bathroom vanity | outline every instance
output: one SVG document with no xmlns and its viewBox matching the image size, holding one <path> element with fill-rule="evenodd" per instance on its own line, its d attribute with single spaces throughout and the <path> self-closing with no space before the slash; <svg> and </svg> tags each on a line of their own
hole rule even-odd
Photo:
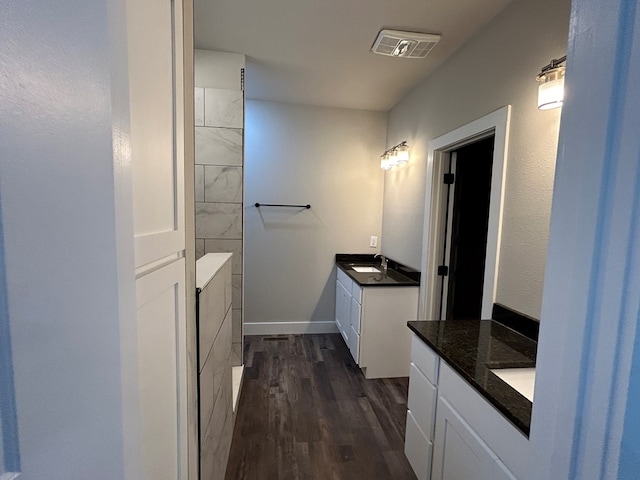
<svg viewBox="0 0 640 480">
<path fill-rule="evenodd" d="M 336 325 L 349 349 L 354 360 L 363 371 L 366 378 L 406 377 L 409 373 L 409 365 L 411 342 L 411 335 L 406 326 L 406 322 L 417 318 L 419 279 L 419 273 L 389 260 L 386 271 L 373 255 L 356 255 L 338 254 L 336 258 L 337 269 L 336 292 L 336 310 L 335 317 Z"/>
<path fill-rule="evenodd" d="M 458 321 L 407 322 L 412 334 L 412 340 L 405 448 L 405 453 L 419 480 L 471 479 L 478 480 L 510 480 L 526 478 L 529 455 L 529 431 L 532 402 L 525 395 L 531 396 L 527 388 L 532 392 L 536 350 L 536 342 L 492 320 L 456 320 Z"/>
</svg>

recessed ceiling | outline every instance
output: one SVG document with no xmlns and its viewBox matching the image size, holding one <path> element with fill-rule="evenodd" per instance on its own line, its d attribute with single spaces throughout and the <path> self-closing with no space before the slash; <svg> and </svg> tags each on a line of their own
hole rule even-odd
<svg viewBox="0 0 640 480">
<path fill-rule="evenodd" d="M 451 55 L 502 10 L 512 0 L 195 0 L 195 46 L 200 49 L 245 54 L 247 59 L 245 93 L 248 99 L 381 111 L 387 111 L 409 91 Z M 382 28 L 439 34 L 443 37 L 425 59 L 397 58 L 377 55 L 371 52 L 371 46 Z"/>
</svg>

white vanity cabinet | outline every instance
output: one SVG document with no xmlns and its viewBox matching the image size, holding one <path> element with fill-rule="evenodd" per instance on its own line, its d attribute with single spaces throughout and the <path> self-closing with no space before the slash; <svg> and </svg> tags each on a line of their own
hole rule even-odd
<svg viewBox="0 0 640 480">
<path fill-rule="evenodd" d="M 437 388 L 439 368 L 439 357 L 420 340 L 412 334 L 411 356 L 407 419 L 406 426 L 405 453 L 418 479 L 423 480 L 430 479 L 437 397 Z"/>
<path fill-rule="evenodd" d="M 483 397 L 416 335 L 412 335 L 411 372 L 409 386 L 407 421 L 405 443 L 405 453 L 419 480 L 512 480 L 526 478 L 529 443 L 527 437 L 508 421 Z"/>
<path fill-rule="evenodd" d="M 377 378 L 404 377 L 409 376 L 409 365 L 411 338 L 411 333 L 406 327 L 406 322 L 417 318 L 418 286 L 361 286 L 338 267 L 336 287 L 336 311 L 335 316 L 336 324 L 355 361 L 363 370 L 366 378 Z"/>
</svg>

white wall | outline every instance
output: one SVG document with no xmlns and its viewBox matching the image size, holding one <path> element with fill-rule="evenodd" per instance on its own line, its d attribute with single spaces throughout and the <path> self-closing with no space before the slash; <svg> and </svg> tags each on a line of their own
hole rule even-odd
<svg viewBox="0 0 640 480">
<path fill-rule="evenodd" d="M 386 117 L 384 113 L 304 106 L 247 100 L 245 140 L 245 334 L 256 333 L 255 322 L 287 322 L 281 329 L 271 326 L 272 331 L 301 331 L 307 328 L 306 322 L 333 322 L 335 299 L 334 259 L 336 253 L 376 253 L 369 246 L 369 235 L 380 235 L 381 229 L 383 174 L 379 167 L 379 155 L 383 151 L 386 132 Z M 255 202 L 311 204 L 312 209 L 255 208 Z"/>
<path fill-rule="evenodd" d="M 496 301 L 539 319 L 560 113 L 559 109 L 543 112 L 536 109 L 537 85 L 535 78 L 542 66 L 566 53 L 570 0 L 516 0 L 450 59 L 391 110 L 388 117 L 388 146 L 406 139 L 411 147 L 411 163 L 386 173 L 384 196 L 383 251 L 387 256 L 421 270 L 422 227 L 424 218 L 426 157 L 429 141 L 510 103 L 512 110 L 499 272 Z"/>
</svg>

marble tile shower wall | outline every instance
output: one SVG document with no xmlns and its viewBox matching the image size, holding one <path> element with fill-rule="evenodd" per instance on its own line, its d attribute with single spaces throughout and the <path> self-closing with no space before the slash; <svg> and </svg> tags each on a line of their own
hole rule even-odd
<svg viewBox="0 0 640 480">
<path fill-rule="evenodd" d="M 242 298 L 243 214 L 243 149 L 244 103 L 242 91 L 207 88 L 195 88 L 195 190 L 196 212 L 196 259 L 207 253 L 233 252 L 232 262 L 233 284 L 232 339 L 233 365 L 240 365 L 242 348 Z"/>
</svg>

